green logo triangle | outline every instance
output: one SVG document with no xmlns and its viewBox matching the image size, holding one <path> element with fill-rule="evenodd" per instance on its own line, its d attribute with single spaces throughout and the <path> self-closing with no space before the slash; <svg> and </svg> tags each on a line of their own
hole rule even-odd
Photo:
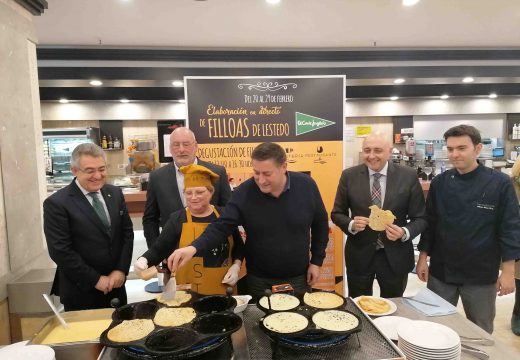
<svg viewBox="0 0 520 360">
<path fill-rule="evenodd" d="M 295 116 L 296 122 L 296 136 L 300 135 L 314 131 L 325 127 L 330 126 L 335 124 L 335 122 L 327 120 L 313 116 L 298 112 L 297 111 Z"/>
</svg>

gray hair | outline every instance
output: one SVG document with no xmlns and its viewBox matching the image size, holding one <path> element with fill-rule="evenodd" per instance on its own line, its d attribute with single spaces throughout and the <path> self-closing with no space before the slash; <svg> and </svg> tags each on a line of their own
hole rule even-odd
<svg viewBox="0 0 520 360">
<path fill-rule="evenodd" d="M 79 168 L 79 162 L 81 157 L 83 156 L 102 157 L 106 163 L 106 157 L 105 153 L 101 147 L 93 143 L 82 143 L 75 148 L 72 153 L 71 158 L 71 167 Z"/>
</svg>

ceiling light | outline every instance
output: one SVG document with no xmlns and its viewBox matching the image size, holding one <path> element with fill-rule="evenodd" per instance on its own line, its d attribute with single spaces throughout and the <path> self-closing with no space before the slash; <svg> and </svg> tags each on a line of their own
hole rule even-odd
<svg viewBox="0 0 520 360">
<path fill-rule="evenodd" d="M 172 83 L 173 86 L 176 87 L 182 87 L 184 86 L 184 82 L 181 80 L 174 80 Z"/>
<path fill-rule="evenodd" d="M 273 5 L 280 3 L 281 0 L 266 0 L 267 3 Z"/>
<path fill-rule="evenodd" d="M 491 93 L 490 95 L 489 93 L 489 98 L 493 99 L 497 98 L 497 94 L 495 93 Z"/>
<path fill-rule="evenodd" d="M 395 101 L 399 99 L 399 97 L 397 96 L 393 96 L 389 98 L 391 99 L 389 100 Z"/>
<path fill-rule="evenodd" d="M 444 100 L 445 100 L 449 98 L 449 95 L 445 94 L 444 94 L 439 97 Z"/>
<path fill-rule="evenodd" d="M 92 80 L 88 83 L 92 86 L 99 86 L 103 85 L 102 81 L 98 80 Z"/>
<path fill-rule="evenodd" d="M 61 98 L 60 100 L 59 98 L 59 103 L 65 104 L 70 102 L 69 101 L 69 100 L 65 98 Z"/>
<path fill-rule="evenodd" d="M 401 84 L 405 82 L 405 79 L 401 78 L 398 78 L 393 81 L 395 85 L 396 84 Z"/>
<path fill-rule="evenodd" d="M 474 78 L 472 77 L 467 77 L 463 78 L 462 82 L 466 83 L 470 83 L 474 81 Z"/>
<path fill-rule="evenodd" d="M 418 3 L 421 0 L 402 0 L 402 5 L 405 6 L 412 6 Z"/>
<path fill-rule="evenodd" d="M 121 101 L 119 102 L 124 103 L 128 103 L 131 101 L 125 98 L 123 98 L 119 100 Z"/>
</svg>

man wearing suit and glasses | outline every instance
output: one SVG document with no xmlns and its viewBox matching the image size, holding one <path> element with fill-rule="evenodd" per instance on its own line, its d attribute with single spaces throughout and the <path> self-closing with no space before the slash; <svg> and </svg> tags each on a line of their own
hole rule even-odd
<svg viewBox="0 0 520 360">
<path fill-rule="evenodd" d="M 127 303 L 127 297 L 124 285 L 131 261 L 133 246 L 133 229 L 122 192 L 119 188 L 106 184 L 106 160 L 104 151 L 97 145 L 90 143 L 79 144 L 73 151 L 71 159 L 71 170 L 75 178 L 71 184 L 47 198 L 43 203 L 44 217 L 44 230 L 50 256 L 57 265 L 56 273 L 51 294 L 59 295 L 65 311 L 103 308 L 110 307 L 110 301 L 117 297 L 123 305 Z"/>
<path fill-rule="evenodd" d="M 414 268 L 414 253 L 412 240 L 426 228 L 426 216 L 423 192 L 414 169 L 394 164 L 388 161 L 391 154 L 391 144 L 378 133 L 365 137 L 362 147 L 364 164 L 344 170 L 340 179 L 331 218 L 334 223 L 347 235 L 345 250 L 345 259 L 349 297 L 357 297 L 363 295 L 372 295 L 373 280 L 377 279 L 383 297 L 402 297 L 407 284 L 408 273 Z M 371 205 L 376 205 L 385 210 L 391 210 L 396 217 L 394 223 L 386 226 L 386 231 L 379 232 L 371 229 L 367 224 Z"/>
</svg>

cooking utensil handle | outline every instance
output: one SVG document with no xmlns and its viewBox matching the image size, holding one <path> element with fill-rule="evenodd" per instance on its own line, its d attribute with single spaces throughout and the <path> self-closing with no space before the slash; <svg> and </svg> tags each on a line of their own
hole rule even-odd
<svg viewBox="0 0 520 360">
<path fill-rule="evenodd" d="M 479 338 L 473 338 L 462 336 L 460 336 L 461 342 L 465 342 L 470 343 L 479 344 L 487 346 L 492 346 L 496 343 L 495 342 L 493 339 Z"/>
<path fill-rule="evenodd" d="M 468 346 L 462 343 L 461 348 L 462 351 L 472 355 L 477 358 L 485 360 L 489 359 L 489 354 L 479 349 Z"/>
<path fill-rule="evenodd" d="M 69 329 L 69 326 L 58 311 L 47 294 L 42 294 L 45 300 L 51 308 L 54 313 L 60 322 L 62 326 L 66 329 Z"/>
</svg>

